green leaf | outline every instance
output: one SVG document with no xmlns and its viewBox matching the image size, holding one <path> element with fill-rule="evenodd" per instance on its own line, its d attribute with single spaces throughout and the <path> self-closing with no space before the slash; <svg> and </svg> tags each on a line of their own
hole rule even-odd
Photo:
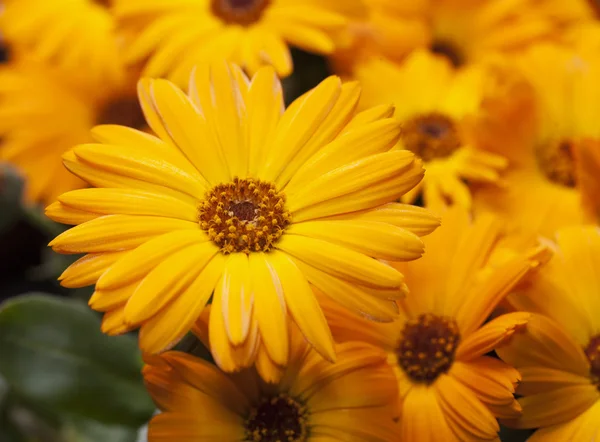
<svg viewBox="0 0 600 442">
<path fill-rule="evenodd" d="M 63 439 L 67 442 L 137 442 L 139 429 L 123 426 L 108 426 L 95 421 L 85 420 L 76 420 L 67 425 L 63 431 Z"/>
<path fill-rule="evenodd" d="M 39 294 L 31 294 L 15 298 L 5 303 L 0 310 L 0 371 L 16 394 L 43 407 L 108 424 L 138 426 L 147 421 L 155 408 L 144 387 L 140 371 L 142 363 L 135 340 L 129 336 L 109 337 L 100 332 L 100 319 L 82 302 Z"/>
<path fill-rule="evenodd" d="M 21 210 L 21 202 L 24 186 L 24 181 L 15 169 L 6 164 L 0 164 L 0 231 L 9 228 L 17 219 Z"/>
</svg>

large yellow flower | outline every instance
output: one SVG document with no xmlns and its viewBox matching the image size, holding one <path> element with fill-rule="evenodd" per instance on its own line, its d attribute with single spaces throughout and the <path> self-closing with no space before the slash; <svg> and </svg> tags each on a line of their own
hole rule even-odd
<svg viewBox="0 0 600 442">
<path fill-rule="evenodd" d="M 287 76 L 292 72 L 293 66 L 288 44 L 313 52 L 330 54 L 343 39 L 349 17 L 361 15 L 362 5 L 359 0 L 183 0 L 168 2 L 157 0 L 115 0 L 115 12 L 132 38 L 127 48 L 127 56 L 130 61 L 146 60 L 144 74 L 153 77 L 164 76 L 181 85 L 187 81 L 191 68 L 198 63 L 225 59 L 239 64 L 252 74 L 265 63 L 274 66 L 279 76 Z"/>
<path fill-rule="evenodd" d="M 51 203 L 63 192 L 83 187 L 84 182 L 64 169 L 60 157 L 75 145 L 91 141 L 89 133 L 94 125 L 102 123 L 119 123 L 137 126 L 145 124 L 135 97 L 135 90 L 124 83 L 118 86 L 107 86 L 98 90 L 85 87 L 63 72 L 59 72 L 44 65 L 29 61 L 8 63 L 0 68 L 0 160 L 10 162 L 22 170 L 27 180 L 27 201 Z"/>
<path fill-rule="evenodd" d="M 597 177 L 600 172 L 600 114 L 597 109 L 600 101 L 600 60 L 593 58 L 584 58 L 567 50 L 552 46 L 543 45 L 532 49 L 521 61 L 523 69 L 533 85 L 537 96 L 538 112 L 525 117 L 528 124 L 506 129 L 514 134 L 512 142 L 503 144 L 490 142 L 497 150 L 507 156 L 511 164 L 504 177 L 506 187 L 500 190 L 486 186 L 476 193 L 476 206 L 484 210 L 490 210 L 506 218 L 517 228 L 526 228 L 551 237 L 555 230 L 563 226 L 596 221 L 600 219 L 600 185 Z M 481 137 L 487 137 L 488 130 L 481 125 Z"/>
<path fill-rule="evenodd" d="M 365 0 L 369 12 L 365 20 L 354 24 L 354 43 L 349 51 L 342 51 L 338 58 L 338 69 L 351 70 L 355 62 L 360 59 L 383 55 L 398 62 L 414 49 L 423 48 L 445 56 L 456 66 L 471 64 L 496 53 L 512 55 L 537 42 L 559 39 L 563 31 L 593 18 L 592 10 L 585 0 L 419 0 L 408 1 L 387 0 Z"/>
<path fill-rule="evenodd" d="M 109 82 L 119 82 L 123 74 L 114 20 L 107 9 L 107 0 L 3 0 L 3 9 L 0 14 L 0 32 L 14 53 L 26 56 L 35 60 L 50 64 L 72 74 L 81 73 L 83 78 L 104 85 Z"/>
<path fill-rule="evenodd" d="M 101 144 L 80 145 L 64 156 L 65 167 L 97 188 L 66 193 L 46 211 L 52 219 L 79 225 L 58 236 L 50 245 L 60 253 L 88 253 L 63 274 L 63 283 L 70 286 L 97 284 L 89 305 L 106 313 L 102 330 L 113 335 L 140 326 L 140 346 L 149 353 L 164 350 L 188 332 L 214 291 L 212 322 L 224 321 L 222 340 L 240 348 L 260 336 L 273 360 L 284 366 L 289 354 L 287 334 L 288 312 L 314 347 L 329 360 L 335 359 L 331 334 L 311 287 L 327 287 L 327 294 L 344 305 L 352 292 L 354 304 L 373 302 L 393 316 L 396 305 L 388 299 L 401 296 L 405 290 L 402 274 L 381 260 L 415 260 L 424 249 L 420 236 L 431 232 L 438 224 L 437 218 L 424 209 L 394 202 L 423 178 L 422 164 L 408 151 L 390 151 L 400 136 L 400 126 L 392 117 L 393 107 L 382 106 L 356 114 L 355 109 L 361 91 L 355 82 L 342 85 L 338 77 L 330 77 L 283 110 L 281 85 L 272 67 L 261 68 L 250 83 L 238 67 L 222 64 L 197 69 L 192 76 L 189 97 L 167 80 L 144 80 L 139 83 L 139 97 L 148 123 L 158 137 L 123 127 L 96 127 L 93 135 Z"/>
<path fill-rule="evenodd" d="M 393 373 L 385 362 L 385 354 L 357 342 L 337 345 L 338 363 L 333 365 L 326 362 L 314 351 L 309 348 L 299 333 L 291 330 L 290 363 L 282 380 L 276 384 L 265 384 L 252 369 L 235 375 L 227 375 L 212 364 L 184 353 L 172 352 L 149 358 L 143 371 L 147 387 L 157 405 L 163 412 L 151 420 L 148 434 L 150 442 L 241 442 L 245 441 L 264 442 L 278 441 L 301 442 L 349 441 L 362 442 L 383 442 L 396 440 L 393 430 L 392 410 L 396 395 Z"/>
<path fill-rule="evenodd" d="M 501 172 L 508 163 L 500 154 L 486 151 L 486 139 L 481 140 L 472 124 L 475 117 L 483 113 L 488 120 L 513 121 L 519 119 L 521 110 L 518 104 L 522 99 L 523 80 L 518 80 L 508 66 L 496 61 L 456 71 L 445 59 L 418 49 L 400 66 L 384 60 L 373 59 L 360 63 L 353 74 L 363 87 L 362 106 L 372 106 L 392 101 L 396 108 L 395 117 L 404 126 L 399 147 L 412 151 L 424 161 L 427 173 L 422 183 L 404 198 L 406 202 L 413 201 L 422 188 L 426 205 L 437 208 L 448 203 L 469 207 L 471 203 L 471 194 L 466 182 L 498 184 Z M 486 134 L 501 143 L 508 135 L 499 129 Z"/>
<path fill-rule="evenodd" d="M 524 292 L 510 299 L 517 308 L 539 313 L 530 319 L 525 333 L 516 334 L 510 344 L 498 350 L 499 356 L 522 372 L 522 380 L 516 392 L 524 398 L 518 399 L 524 411 L 520 418 L 507 421 L 508 425 L 520 428 L 540 428 L 529 441 L 595 441 L 600 437 L 600 253 L 600 228 L 574 226 L 562 229 L 557 234 L 557 251 L 549 265 L 538 273 Z"/>
<path fill-rule="evenodd" d="M 367 342 L 388 352 L 388 361 L 395 371 L 399 388 L 399 431 L 401 441 L 458 441 L 497 440 L 498 424 L 495 417 L 509 418 L 519 416 L 520 408 L 513 396 L 515 386 L 520 378 L 516 370 L 498 360 L 486 355 L 527 323 L 529 313 L 511 313 L 499 316 L 484 325 L 486 319 L 517 283 L 546 256 L 545 249 L 533 249 L 529 252 L 498 253 L 499 225 L 492 217 L 484 217 L 471 223 L 465 211 L 453 209 L 444 216 L 441 227 L 425 240 L 427 251 L 422 259 L 396 267 L 402 270 L 411 289 L 410 296 L 399 302 L 401 319 L 391 324 L 370 322 L 332 306 L 325 310 L 335 337 L 341 342 L 354 341 Z"/>
</svg>

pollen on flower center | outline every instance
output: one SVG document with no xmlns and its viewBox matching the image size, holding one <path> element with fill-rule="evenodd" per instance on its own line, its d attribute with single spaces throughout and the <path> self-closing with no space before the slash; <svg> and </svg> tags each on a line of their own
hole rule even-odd
<svg viewBox="0 0 600 442">
<path fill-rule="evenodd" d="M 245 423 L 246 436 L 244 441 L 253 442 L 304 442 L 307 438 L 307 412 L 305 408 L 296 401 L 288 396 L 284 395 L 279 395 L 263 399 L 259 405 L 252 409 L 250 414 Z"/>
<path fill-rule="evenodd" d="M 460 339 L 458 327 L 454 319 L 430 314 L 423 314 L 414 319 L 407 321 L 402 332 L 397 349 L 398 364 L 413 381 L 427 383 L 433 382 L 439 375 L 447 371 L 451 367 Z"/>
<path fill-rule="evenodd" d="M 592 381 L 598 388 L 600 391 L 600 335 L 597 335 L 591 339 L 588 345 L 585 349 L 585 353 L 589 361 L 590 365 L 590 372 L 592 379 Z"/>
<path fill-rule="evenodd" d="M 440 40 L 434 40 L 430 46 L 430 50 L 435 54 L 441 55 L 451 62 L 454 67 L 459 67 L 465 64 L 465 57 L 461 50 L 454 44 L 446 40 Z"/>
<path fill-rule="evenodd" d="M 214 14 L 226 22 L 243 25 L 249 25 L 259 20 L 269 4 L 271 0 L 211 0 L 211 9 Z"/>
<path fill-rule="evenodd" d="M 419 115 L 408 120 L 403 127 L 402 138 L 405 148 L 413 152 L 425 161 L 429 161 L 434 159 L 447 157 L 460 147 L 461 143 L 457 127 L 453 120 L 443 114 L 435 113 Z"/>
<path fill-rule="evenodd" d="M 576 181 L 574 152 L 574 142 L 569 140 L 564 140 L 552 145 L 539 145 L 535 152 L 538 165 L 549 180 L 557 184 L 567 187 L 576 187 Z"/>
<path fill-rule="evenodd" d="M 250 178 L 242 179 L 236 177 L 232 182 L 218 185 L 209 191 L 199 208 L 199 223 L 201 228 L 206 231 L 212 241 L 220 247 L 223 253 L 242 252 L 246 253 L 270 250 L 275 242 L 282 236 L 291 219 L 290 212 L 285 209 L 285 198 L 283 194 L 278 192 L 273 184 Z"/>
<path fill-rule="evenodd" d="M 135 96 L 124 96 L 107 102 L 100 110 L 97 115 L 95 124 L 114 124 L 139 129 L 145 128 L 146 122 L 138 100 Z"/>
</svg>

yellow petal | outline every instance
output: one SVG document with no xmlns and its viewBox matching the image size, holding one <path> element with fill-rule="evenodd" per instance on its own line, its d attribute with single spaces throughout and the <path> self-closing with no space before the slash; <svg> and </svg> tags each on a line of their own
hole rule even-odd
<svg viewBox="0 0 600 442">
<path fill-rule="evenodd" d="M 254 312 L 259 328 L 263 345 L 268 353 L 268 357 L 277 365 L 283 366 L 287 363 L 289 355 L 289 346 L 287 312 L 283 290 L 276 271 L 270 264 L 265 254 L 261 253 L 252 253 L 249 257 L 250 270 L 253 280 L 254 302 Z"/>
<path fill-rule="evenodd" d="M 124 255 L 128 253 L 128 251 L 93 254 L 88 254 L 79 259 L 68 267 L 58 278 L 62 286 L 70 288 L 77 288 L 95 284 L 100 276 L 113 264 Z"/>
<path fill-rule="evenodd" d="M 96 213 L 92 213 L 79 210 L 66 206 L 57 201 L 45 208 L 45 215 L 54 221 L 65 224 L 76 225 L 86 222 L 101 216 Z"/>
<path fill-rule="evenodd" d="M 217 285 L 215 295 L 221 299 L 222 304 L 221 308 L 225 325 L 229 340 L 234 346 L 241 345 L 247 339 L 250 327 L 254 302 L 254 294 L 252 290 L 252 280 L 249 271 L 248 255 L 242 253 L 232 253 L 228 258 L 221 281 Z"/>
<path fill-rule="evenodd" d="M 331 171 L 308 183 L 295 193 L 287 193 L 289 210 L 293 213 L 295 220 L 300 221 L 310 218 L 313 213 L 318 213 L 321 217 L 341 213 L 339 206 L 344 207 L 344 203 L 348 200 L 353 201 L 344 212 L 366 209 L 381 204 L 391 202 L 399 197 L 407 190 L 401 183 L 408 180 L 411 188 L 419 181 L 423 172 L 418 170 L 416 179 L 412 178 L 411 168 L 414 163 L 414 155 L 407 151 L 394 151 L 370 156 Z M 328 210 L 320 209 L 327 202 Z M 371 204 L 365 207 L 364 203 Z"/>
<path fill-rule="evenodd" d="M 73 151 L 76 157 L 99 169 L 107 171 L 122 176 L 144 181 L 169 188 L 197 198 L 204 194 L 207 189 L 205 185 L 205 180 L 197 171 L 185 170 L 177 167 L 166 159 L 145 152 L 141 149 L 131 146 L 130 147 L 88 144 L 77 146 Z"/>
<path fill-rule="evenodd" d="M 269 181 L 274 181 L 280 175 L 284 168 L 312 137 L 333 107 L 341 92 L 341 80 L 336 77 L 329 77 L 308 93 L 305 97 L 301 97 L 298 105 L 291 104 L 285 112 L 280 120 L 276 131 L 268 146 L 266 159 L 259 171 L 259 177 Z"/>
<path fill-rule="evenodd" d="M 396 203 L 389 203 L 371 210 L 367 210 L 334 216 L 330 217 L 331 220 L 345 220 L 372 221 L 385 223 L 393 225 L 409 231 L 419 236 L 424 236 L 433 232 L 436 228 L 440 226 L 440 218 L 426 208 L 406 204 Z"/>
<path fill-rule="evenodd" d="M 347 132 L 325 145 L 302 165 L 287 185 L 286 191 L 292 193 L 296 192 L 308 183 L 322 175 L 346 164 L 376 154 L 386 152 L 394 146 L 400 137 L 401 125 L 396 119 L 389 118 L 358 127 L 354 130 Z"/>
<path fill-rule="evenodd" d="M 197 223 L 169 218 L 146 216 L 116 215 L 106 215 L 74 227 L 61 234 L 48 244 L 58 253 L 90 253 L 111 252 L 130 249 L 134 248 L 156 236 L 175 230 L 200 230 Z"/>
<path fill-rule="evenodd" d="M 248 100 L 248 115 L 246 128 L 247 132 L 249 155 L 249 174 L 255 177 L 266 153 L 265 146 L 267 140 L 271 139 L 284 110 L 283 93 L 280 82 L 272 68 L 266 67 L 259 70 L 252 79 Z"/>
<path fill-rule="evenodd" d="M 277 248 L 289 254 L 311 266 L 341 279 L 376 288 L 400 288 L 404 278 L 397 270 L 377 260 L 347 248 L 315 238 L 292 235 L 284 235 L 277 244 Z"/>
<path fill-rule="evenodd" d="M 600 400 L 600 394 L 593 384 L 570 386 L 541 393 L 519 399 L 519 402 L 523 409 L 523 413 L 521 417 L 517 419 L 508 421 L 508 425 L 515 428 L 532 428 L 545 427 L 562 423 L 575 418 L 579 415 L 587 410 Z"/>
<path fill-rule="evenodd" d="M 177 251 L 194 244 L 209 241 L 208 237 L 199 229 L 195 230 L 178 230 L 161 235 L 146 242 L 136 249 L 126 255 L 118 261 L 97 281 L 97 289 L 107 289 L 116 288 L 141 278 L 146 275 L 160 263 Z"/>
<path fill-rule="evenodd" d="M 193 204 L 198 204 L 198 195 L 192 195 L 172 188 L 167 185 L 158 184 L 153 182 L 145 181 L 144 177 L 140 178 L 123 175 L 121 170 L 111 171 L 88 163 L 77 158 L 73 151 L 68 151 L 63 156 L 63 164 L 71 173 L 97 188 L 122 188 L 147 190 L 156 193 L 163 193 Z"/>
<path fill-rule="evenodd" d="M 123 309 L 127 301 L 135 291 L 141 280 L 139 279 L 127 285 L 113 289 L 103 290 L 96 289 L 90 298 L 88 303 L 93 310 L 107 312 L 114 309 L 119 308 Z"/>
<path fill-rule="evenodd" d="M 297 260 L 296 265 L 303 272 L 307 279 L 321 294 L 320 298 L 325 295 L 344 307 L 370 320 L 381 322 L 392 322 L 399 317 L 398 305 L 393 301 L 379 298 L 371 295 L 366 287 L 362 287 L 349 283 L 317 270 Z M 398 296 L 401 296 L 402 292 L 399 289 Z"/>
<path fill-rule="evenodd" d="M 541 315 L 533 314 L 528 321 L 526 333 L 516 333 L 507 345 L 497 348 L 497 352 L 501 359 L 518 369 L 522 367 L 539 366 L 565 371 L 585 377 L 589 377 L 589 363 L 582 347 L 563 331 L 561 327 L 551 319 Z"/>
<path fill-rule="evenodd" d="M 125 308 L 126 321 L 131 324 L 139 324 L 153 316 L 178 296 L 196 279 L 200 272 L 218 252 L 218 248 L 211 242 L 205 242 L 187 247 L 174 253 L 165 259 L 149 272 L 139 285 L 128 301 Z"/>
<path fill-rule="evenodd" d="M 193 205 L 165 194 L 136 189 L 119 189 L 90 188 L 76 190 L 62 194 L 59 198 L 59 202 L 66 206 L 79 210 L 104 215 L 116 214 L 135 215 L 158 216 L 174 218 L 195 222 L 198 220 L 198 209 Z"/>
<path fill-rule="evenodd" d="M 285 167 L 276 182 L 279 188 L 285 188 L 286 185 L 301 167 L 305 167 L 306 161 L 334 139 L 351 118 L 357 106 L 360 95 L 360 88 L 357 82 L 349 82 L 342 85 L 340 94 L 335 103 L 316 131 L 307 142 Z M 350 142 L 346 142 L 346 153 L 354 151 L 354 147 Z"/>
<path fill-rule="evenodd" d="M 295 264 L 293 260 L 285 254 L 275 250 L 267 256 L 269 264 L 276 270 L 282 286 L 289 311 L 302 333 L 319 354 L 333 363 L 336 358 L 332 336 L 322 311 L 305 277 Z"/>
<path fill-rule="evenodd" d="M 217 402 L 224 405 L 230 410 L 239 415 L 243 415 L 248 410 L 249 404 L 247 399 L 231 379 L 220 371 L 217 367 L 197 357 L 179 352 L 169 352 L 162 357 L 174 368 L 184 381 L 215 400 Z"/>
<path fill-rule="evenodd" d="M 481 356 L 493 350 L 509 340 L 515 333 L 524 331 L 531 314 L 526 312 L 516 312 L 499 316 L 486 324 L 476 331 L 466 336 L 460 344 L 455 357 L 459 360 L 467 361 Z"/>
<path fill-rule="evenodd" d="M 174 300 L 164 309 L 144 323 L 140 329 L 139 342 L 141 350 L 148 353 L 158 353 L 170 348 L 189 332 L 194 324 L 200 316 L 210 297 L 225 267 L 225 257 L 221 254 L 216 254 L 192 283 Z"/>
<path fill-rule="evenodd" d="M 447 441 L 455 441 L 456 437 L 446 423 L 446 419 L 433 389 L 425 385 L 415 385 L 409 392 L 404 400 L 402 407 L 402 413 L 399 424 L 401 440 L 408 441 L 430 442 Z"/>
<path fill-rule="evenodd" d="M 248 163 L 246 142 L 243 137 L 242 122 L 246 117 L 246 106 L 239 85 L 236 80 L 231 66 L 225 63 L 219 63 L 211 65 L 207 73 L 205 68 L 197 68 L 191 79 L 189 93 L 190 97 L 203 114 L 213 129 L 231 178 L 235 176 L 243 176 L 247 174 Z"/>
<path fill-rule="evenodd" d="M 434 387 L 442 409 L 446 417 L 449 426 L 458 436 L 461 440 L 477 438 L 488 440 L 492 440 L 496 438 L 500 429 L 498 423 L 492 414 L 470 389 L 465 386 L 449 375 L 443 374 L 435 382 Z"/>
<path fill-rule="evenodd" d="M 152 97 L 164 127 L 171 140 L 209 183 L 213 185 L 228 181 L 229 177 L 227 168 L 220 155 L 220 148 L 207 122 L 198 109 L 196 109 L 189 99 L 181 90 L 171 83 L 165 80 L 155 80 L 151 86 Z M 209 88 L 208 83 L 204 87 Z"/>
<path fill-rule="evenodd" d="M 348 221 L 311 221 L 300 223 L 295 223 L 287 229 L 287 234 L 297 235 L 316 238 L 342 246 L 372 257 L 385 260 L 398 261 L 414 260 L 422 256 L 424 249 L 423 241 L 414 234 L 406 230 L 387 224 L 379 222 L 347 220 Z"/>
</svg>

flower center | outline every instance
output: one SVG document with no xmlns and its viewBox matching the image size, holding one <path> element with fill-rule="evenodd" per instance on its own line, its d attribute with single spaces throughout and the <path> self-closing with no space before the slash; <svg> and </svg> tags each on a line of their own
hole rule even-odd
<svg viewBox="0 0 600 442">
<path fill-rule="evenodd" d="M 271 0 L 211 0 L 211 6 L 212 12 L 226 22 L 229 23 L 244 25 L 249 25 L 258 21 L 261 17 L 264 11 L 268 6 Z"/>
<path fill-rule="evenodd" d="M 588 2 L 590 5 L 592 9 L 596 14 L 597 17 L 600 17 L 600 0 L 588 0 Z"/>
<path fill-rule="evenodd" d="M 137 129 L 143 129 L 147 124 L 138 100 L 135 96 L 127 97 L 118 98 L 107 103 L 97 114 L 96 124 L 112 124 L 130 127 Z"/>
<path fill-rule="evenodd" d="M 451 367 L 460 339 L 458 327 L 454 319 L 430 314 L 422 314 L 415 319 L 407 321 L 402 332 L 397 351 L 398 363 L 409 377 L 416 382 L 431 383 L 441 374 L 446 372 Z"/>
<path fill-rule="evenodd" d="M 285 229 L 291 220 L 291 213 L 285 209 L 285 198 L 283 194 L 278 192 L 273 184 L 250 178 L 242 179 L 236 177 L 232 182 L 218 185 L 208 192 L 199 208 L 199 223 L 201 228 L 206 231 L 212 241 L 220 247 L 223 253 L 269 251 L 273 245 L 283 234 Z"/>
<path fill-rule="evenodd" d="M 454 67 L 460 67 L 464 65 L 466 61 L 464 55 L 460 49 L 454 44 L 446 40 L 434 40 L 430 47 L 430 51 L 435 54 L 440 55 L 444 57 L 451 62 Z"/>
<path fill-rule="evenodd" d="M 597 335 L 591 339 L 588 345 L 585 350 L 585 353 L 590 363 L 590 372 L 592 381 L 598 388 L 600 391 L 600 335 Z"/>
<path fill-rule="evenodd" d="M 306 409 L 293 399 L 285 395 L 273 396 L 275 397 L 266 398 L 256 407 L 252 410 L 245 423 L 246 435 L 244 441 L 253 442 L 303 442 L 307 440 L 307 413 Z"/>
<path fill-rule="evenodd" d="M 549 180 L 557 184 L 567 187 L 576 187 L 575 161 L 573 153 L 574 149 L 574 142 L 569 140 L 564 140 L 553 145 L 542 145 L 537 147 L 535 153 L 539 167 Z"/>
<path fill-rule="evenodd" d="M 416 154 L 425 161 L 429 161 L 434 159 L 447 157 L 460 147 L 461 142 L 456 125 L 453 120 L 443 114 L 435 113 L 431 113 L 414 117 L 406 122 L 403 128 L 402 139 L 406 148 Z"/>
</svg>

